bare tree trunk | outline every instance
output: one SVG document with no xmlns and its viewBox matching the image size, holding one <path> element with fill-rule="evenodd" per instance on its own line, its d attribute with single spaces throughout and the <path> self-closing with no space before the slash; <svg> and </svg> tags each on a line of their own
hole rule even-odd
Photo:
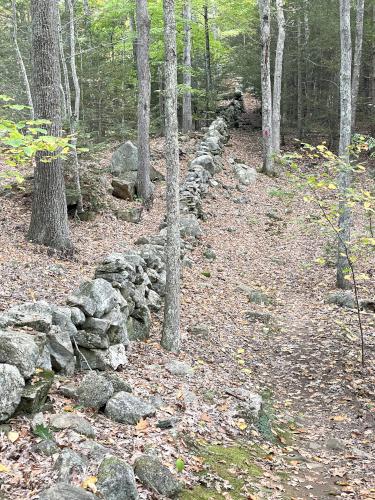
<svg viewBox="0 0 375 500">
<path fill-rule="evenodd" d="M 370 90 L 372 105 L 375 110 L 375 38 L 372 45 L 372 58 L 371 67 L 370 86 Z M 373 27 L 375 30 L 375 3 L 372 8 L 372 21 Z"/>
<path fill-rule="evenodd" d="M 177 103 L 177 58 L 176 35 L 175 0 L 163 0 L 164 18 L 165 64 L 165 94 L 166 128 L 166 153 L 167 175 L 166 183 L 167 219 L 166 269 L 166 290 L 164 314 L 164 321 L 161 345 L 168 351 L 177 352 L 180 348 L 180 256 L 179 205 L 179 155 L 178 132 Z"/>
<path fill-rule="evenodd" d="M 184 3 L 183 15 L 184 19 L 184 59 L 183 64 L 184 68 L 183 75 L 184 90 L 183 101 L 183 115 L 182 126 L 183 132 L 191 131 L 193 127 L 192 114 L 192 94 L 191 89 L 192 81 L 191 70 L 192 72 L 191 55 L 192 44 L 191 35 L 191 22 L 192 18 L 191 9 L 191 0 L 185 0 Z"/>
<path fill-rule="evenodd" d="M 49 120 L 51 124 L 47 126 L 48 134 L 59 137 L 61 133 L 60 73 L 59 64 L 58 31 L 58 0 L 32 0 L 31 5 L 32 29 L 33 94 L 36 118 Z M 28 234 L 28 238 L 36 243 L 67 251 L 73 249 L 69 236 L 63 172 L 60 158 L 54 156 L 51 160 L 47 160 L 47 153 L 39 152 L 36 156 L 36 162 L 31 220 Z"/>
<path fill-rule="evenodd" d="M 137 33 L 135 17 L 133 12 L 131 12 L 129 16 L 130 30 L 132 34 L 133 38 L 132 44 L 133 54 L 133 58 L 135 67 L 137 68 Z"/>
<path fill-rule="evenodd" d="M 209 18 L 208 15 L 208 6 L 206 1 L 204 8 L 204 16 L 205 38 L 205 63 L 206 85 L 206 125 L 210 124 L 209 123 L 209 117 L 211 101 L 212 85 L 211 55 L 210 42 Z"/>
<path fill-rule="evenodd" d="M 352 87 L 352 129 L 355 129 L 358 97 L 359 91 L 360 73 L 361 69 L 362 57 L 363 37 L 364 15 L 364 8 L 365 0 L 357 0 L 356 23 L 356 31 L 355 46 L 353 64 Z"/>
<path fill-rule="evenodd" d="M 150 122 L 151 79 L 149 61 L 149 52 L 150 20 L 147 5 L 147 0 L 137 0 L 136 7 L 137 33 L 137 62 L 138 84 L 138 160 L 137 183 L 137 189 L 138 195 L 142 198 L 143 204 L 147 209 L 152 205 L 153 191 L 153 187 L 150 178 L 150 136 L 149 136 Z"/>
<path fill-rule="evenodd" d="M 24 82 L 27 96 L 28 104 L 30 108 L 30 116 L 31 120 L 34 120 L 34 108 L 28 76 L 26 70 L 21 52 L 19 48 L 18 41 L 17 11 L 16 4 L 16 0 L 12 0 L 12 16 L 13 26 L 12 32 L 13 42 L 15 47 L 17 58 L 20 68 Z"/>
<path fill-rule="evenodd" d="M 159 104 L 160 126 L 160 131 L 161 135 L 164 135 L 165 129 L 165 116 L 164 95 L 164 77 L 163 66 L 159 64 L 158 69 L 158 76 L 159 98 Z"/>
<path fill-rule="evenodd" d="M 337 276 L 337 286 L 342 289 L 347 289 L 351 287 L 350 282 L 345 278 L 350 268 L 345 249 L 345 244 L 350 241 L 350 222 L 351 216 L 350 209 L 347 202 L 347 194 L 351 183 L 350 160 L 350 154 L 349 147 L 351 143 L 351 124 L 352 120 L 351 111 L 352 93 L 351 89 L 352 67 L 352 49 L 350 17 L 351 0 L 340 0 L 340 21 L 341 55 L 340 90 L 340 134 L 339 155 L 343 164 L 340 169 L 339 178 L 340 201 L 339 210 L 339 225 L 340 237 L 338 243 Z"/>
<path fill-rule="evenodd" d="M 303 129 L 303 103 L 302 80 L 302 52 L 301 29 L 301 22 L 300 15 L 299 13 L 297 23 L 297 128 L 298 138 L 301 140 L 304 134 Z"/>
<path fill-rule="evenodd" d="M 283 59 L 285 39 L 285 28 L 284 5 L 283 0 L 276 0 L 277 13 L 278 35 L 275 64 L 274 81 L 273 110 L 273 124 L 272 129 L 273 151 L 277 156 L 280 152 L 280 123 L 281 119 L 280 115 L 281 103 L 282 74 L 283 70 Z"/>
<path fill-rule="evenodd" d="M 74 187 L 77 197 L 77 210 L 78 214 L 83 212 L 83 204 L 79 171 L 79 164 L 77 152 L 77 137 L 76 137 L 80 113 L 80 87 L 76 68 L 75 53 L 75 35 L 74 10 L 72 0 L 65 0 L 69 16 L 69 26 L 70 48 L 70 55 L 71 71 L 74 88 L 75 99 L 74 104 L 74 111 L 70 117 L 70 129 L 72 136 L 72 144 L 74 149 L 71 154 L 73 161 L 73 177 Z"/>
<path fill-rule="evenodd" d="M 270 0 L 259 0 L 259 4 L 261 27 L 261 39 L 262 51 L 261 72 L 262 94 L 262 123 L 263 145 L 263 172 L 268 175 L 274 175 L 274 166 L 272 146 L 272 95 L 270 69 Z"/>
<path fill-rule="evenodd" d="M 62 85 L 63 89 L 63 93 L 65 100 L 65 111 L 66 115 L 70 122 L 71 117 L 72 113 L 71 100 L 71 94 L 70 87 L 68 70 L 66 62 L 61 24 L 60 13 L 58 9 L 58 20 L 59 42 L 59 49 L 61 65 L 63 76 L 63 81 Z"/>
</svg>

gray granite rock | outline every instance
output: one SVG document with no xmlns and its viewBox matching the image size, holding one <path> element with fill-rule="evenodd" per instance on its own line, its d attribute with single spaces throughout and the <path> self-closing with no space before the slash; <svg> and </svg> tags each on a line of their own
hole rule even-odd
<svg viewBox="0 0 375 500">
<path fill-rule="evenodd" d="M 107 500 L 136 500 L 139 498 L 134 474 L 132 467 L 122 460 L 116 457 L 112 456 L 104 459 L 100 465 L 99 470 L 97 475 L 98 479 L 96 486 L 100 495 Z"/>
<path fill-rule="evenodd" d="M 99 409 L 104 406 L 114 393 L 114 389 L 112 383 L 106 378 L 92 371 L 87 374 L 79 386 L 77 393 L 79 403 L 84 406 Z"/>
<path fill-rule="evenodd" d="M 39 495 L 39 500 L 95 500 L 95 496 L 89 492 L 81 488 L 62 483 L 59 483 L 47 489 L 42 491 Z"/>
<path fill-rule="evenodd" d="M 95 432 L 93 428 L 89 422 L 84 418 L 75 414 L 67 413 L 57 414 L 52 416 L 50 422 L 51 427 L 56 430 L 60 430 L 69 429 L 73 430 L 78 433 L 86 436 L 91 438 L 95 437 Z"/>
<path fill-rule="evenodd" d="M 0 363 L 5 363 L 15 365 L 24 378 L 30 378 L 37 366 L 37 362 L 43 350 L 46 341 L 45 334 L 38 334 L 34 332 L 27 333 L 23 331 L 13 330 L 0 330 Z"/>
<path fill-rule="evenodd" d="M 10 418 L 14 413 L 20 402 L 25 383 L 24 379 L 21 375 L 17 367 L 9 364 L 0 364 L 0 422 L 4 422 Z"/>
<path fill-rule="evenodd" d="M 107 417 L 118 422 L 136 425 L 141 419 L 155 415 L 156 410 L 152 405 L 124 391 L 115 394 L 107 403 L 105 410 Z"/>
<path fill-rule="evenodd" d="M 143 485 L 159 494 L 169 498 L 176 498 L 182 489 L 182 485 L 180 481 L 176 479 L 169 469 L 160 462 L 156 457 L 149 455 L 143 455 L 136 460 L 135 465 L 135 473 Z"/>
</svg>

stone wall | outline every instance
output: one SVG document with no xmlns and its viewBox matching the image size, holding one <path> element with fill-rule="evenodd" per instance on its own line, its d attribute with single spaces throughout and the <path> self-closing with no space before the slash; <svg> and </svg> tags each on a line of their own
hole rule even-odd
<svg viewBox="0 0 375 500">
<path fill-rule="evenodd" d="M 127 351 L 131 341 L 145 340 L 149 337 L 151 324 L 151 312 L 158 312 L 162 307 L 166 281 L 165 260 L 166 229 L 162 227 L 159 233 L 153 236 L 139 238 L 134 248 L 122 253 L 114 253 L 104 258 L 96 269 L 94 279 L 85 282 L 69 296 L 65 308 L 42 301 L 17 305 L 0 315 L 0 422 L 5 421 L 21 408 L 32 413 L 45 400 L 55 372 L 70 376 L 75 369 L 114 370 L 127 364 Z M 221 168 L 221 155 L 229 136 L 229 129 L 242 111 L 242 95 L 237 95 L 210 125 L 197 147 L 196 157 L 189 164 L 188 172 L 180 187 L 181 207 L 181 236 L 187 240 L 196 239 L 202 234 L 198 219 L 203 217 L 202 201 L 210 186 L 213 177 Z M 183 243 L 182 258 L 188 246 Z"/>
</svg>

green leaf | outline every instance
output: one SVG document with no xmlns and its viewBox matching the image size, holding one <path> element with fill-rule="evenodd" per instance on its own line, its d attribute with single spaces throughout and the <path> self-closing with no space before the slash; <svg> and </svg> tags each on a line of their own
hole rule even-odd
<svg viewBox="0 0 375 500">
<path fill-rule="evenodd" d="M 34 431 L 33 431 L 35 435 L 39 437 L 44 440 L 49 440 L 53 438 L 53 434 L 51 430 L 47 427 L 42 424 L 37 424 L 35 427 Z"/>
<path fill-rule="evenodd" d="M 184 461 L 180 458 L 179 457 L 176 461 L 176 468 L 179 473 L 181 473 L 184 469 L 185 465 Z"/>
</svg>

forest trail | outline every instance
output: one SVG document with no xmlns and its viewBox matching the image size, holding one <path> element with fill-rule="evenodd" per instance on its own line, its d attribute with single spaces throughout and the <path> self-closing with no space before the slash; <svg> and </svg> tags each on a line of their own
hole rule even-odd
<svg viewBox="0 0 375 500">
<path fill-rule="evenodd" d="M 293 190 L 285 177 L 270 179 L 260 174 L 256 183 L 241 195 L 228 178 L 228 168 L 220 175 L 224 189 L 205 205 L 209 216 L 204 229 L 204 245 L 211 245 L 217 254 L 216 262 L 204 266 L 202 261 L 193 266 L 192 275 L 184 279 L 185 317 L 203 316 L 214 332 L 217 354 L 211 352 L 209 358 L 220 359 L 220 352 L 224 352 L 223 366 L 217 365 L 213 374 L 216 383 L 242 387 L 261 392 L 270 391 L 275 413 L 275 427 L 279 419 L 288 428 L 293 439 L 279 437 L 275 439 L 286 446 L 275 453 L 275 472 L 280 467 L 279 459 L 286 469 L 285 493 L 277 492 L 277 474 L 273 476 L 275 491 L 269 498 L 290 497 L 323 499 L 342 495 L 354 498 L 375 498 L 373 470 L 374 464 L 374 409 L 370 402 L 374 379 L 370 369 L 360 370 L 358 340 L 348 339 L 344 324 L 348 319 L 352 335 L 357 336 L 355 315 L 323 303 L 334 282 L 334 269 L 323 268 L 313 261 L 323 253 L 325 243 L 318 227 L 312 221 L 311 207 L 293 194 Z M 233 130 L 226 157 L 239 159 L 250 166 L 257 167 L 261 164 L 260 134 L 253 131 L 258 125 L 255 100 L 247 96 L 247 111 L 238 130 Z M 273 303 L 268 306 L 250 304 L 240 285 L 266 294 Z M 250 312 L 262 313 L 261 321 L 250 322 L 245 319 Z M 196 356 L 196 345 L 194 339 L 187 339 L 191 356 Z M 203 280 L 199 273 L 208 268 L 211 277 Z"/>
<path fill-rule="evenodd" d="M 182 318 L 183 350 L 178 356 L 167 353 L 160 348 L 162 313 L 155 315 L 151 340 L 132 344 L 128 366 L 119 374 L 133 389 L 134 395 L 159 401 L 157 415 L 138 426 L 118 424 L 99 413 L 81 407 L 60 392 L 58 380 L 50 394 L 54 412 L 72 411 L 88 420 L 95 429 L 98 442 L 130 463 L 145 450 L 156 449 L 165 464 L 175 471 L 176 458 L 182 458 L 185 465 L 181 478 L 187 486 L 181 500 L 233 499 L 326 499 L 336 497 L 363 499 L 375 498 L 374 409 L 374 326 L 371 314 L 364 316 L 368 362 L 364 370 L 360 370 L 357 326 L 354 312 L 325 304 L 324 299 L 334 288 L 335 269 L 316 264 L 315 260 L 329 249 L 310 205 L 305 204 L 286 176 L 271 178 L 258 173 L 256 183 L 239 190 L 230 160 L 235 159 L 259 170 L 262 160 L 258 104 L 251 96 L 245 96 L 246 110 L 238 129 L 233 130 L 224 154 L 223 171 L 215 176 L 216 184 L 203 200 L 202 238 L 187 254 L 192 267 L 184 267 L 182 285 Z M 63 304 L 68 293 L 89 276 L 104 255 L 130 247 L 140 235 L 154 234 L 164 215 L 164 183 L 158 183 L 154 208 L 136 225 L 117 220 L 110 212 L 104 212 L 91 222 L 70 221 L 77 250 L 75 260 L 63 261 L 53 254 L 23 240 L 29 214 L 28 206 L 11 198 L 2 198 L 2 231 L 0 237 L 4 255 L 12 255 L 12 260 L 4 259 L 0 269 L 6 285 L 0 292 L 0 308 L 6 308 L 13 302 L 54 298 Z M 10 444 L 5 434 L 0 442 L 2 457 L 16 472 L 7 483 L 14 499 L 33 499 L 39 491 L 55 481 L 52 458 L 35 453 L 36 438 L 30 431 L 30 423 L 26 417 L 19 417 L 12 422 L 12 430 L 19 432 L 19 440 Z M 85 441 L 63 430 L 54 435 L 59 446 L 81 452 Z M 250 393 L 263 395 L 263 410 L 254 420 L 244 405 Z M 155 139 L 152 145 L 155 168 L 163 169 L 163 140 Z M 187 375 L 171 373 L 166 366 L 175 358 L 193 368 Z M 183 142 L 182 172 L 196 147 L 193 139 L 187 144 Z M 154 499 L 154 494 L 138 485 L 143 499 Z M 157 422 L 172 420 L 172 429 L 160 429 Z M 216 254 L 214 261 L 207 259 L 208 249 Z M 102 165 L 104 173 L 110 157 L 107 153 Z M 78 372 L 70 382 L 79 382 L 83 377 Z M 95 461 L 87 473 L 96 476 Z M 117 201 L 119 207 L 129 207 L 129 202 Z M 76 477 L 78 486 L 85 477 Z"/>
</svg>

